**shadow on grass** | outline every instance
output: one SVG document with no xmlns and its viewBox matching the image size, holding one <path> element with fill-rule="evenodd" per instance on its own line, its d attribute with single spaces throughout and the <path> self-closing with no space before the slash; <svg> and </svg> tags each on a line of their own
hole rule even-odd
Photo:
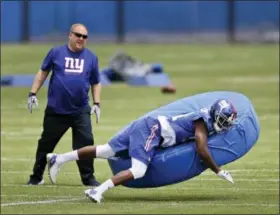
<svg viewBox="0 0 280 215">
<path fill-rule="evenodd" d="M 152 201 L 161 202 L 174 202 L 179 201 L 177 202 L 188 201 L 199 201 L 197 202 L 204 201 L 226 200 L 234 200 L 239 198 L 237 196 L 225 195 L 221 194 L 213 195 L 192 195 L 194 194 L 175 195 L 170 194 L 161 196 L 150 195 L 145 196 L 129 195 L 121 195 L 112 196 L 104 197 L 108 200 L 114 202 L 132 202 L 136 201 L 147 202 L 154 202 Z"/>
</svg>

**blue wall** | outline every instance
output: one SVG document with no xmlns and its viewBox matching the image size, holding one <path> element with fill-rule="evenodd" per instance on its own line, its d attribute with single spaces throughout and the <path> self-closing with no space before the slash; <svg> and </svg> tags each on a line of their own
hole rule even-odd
<svg viewBox="0 0 280 215">
<path fill-rule="evenodd" d="M 30 31 L 32 36 L 38 36 L 58 32 L 67 33 L 71 24 L 79 22 L 85 24 L 88 28 L 91 33 L 108 34 L 113 34 L 116 32 L 115 27 L 115 8 L 116 2 L 104 1 L 105 2 L 99 1 L 94 2 L 92 1 L 81 1 L 77 2 L 73 1 L 45 1 L 47 2 L 40 1 L 35 2 L 30 2 Z"/>
<path fill-rule="evenodd" d="M 127 1 L 125 4 L 125 30 L 127 33 L 134 32 L 176 32 L 199 31 L 225 31 L 227 28 L 227 5 L 226 1 L 165 1 L 160 2 L 158 1 Z M 116 35 L 116 2 L 112 1 L 30 1 L 30 14 L 29 18 L 30 28 L 29 30 L 31 37 L 38 37 L 58 33 L 66 34 L 71 24 L 77 22 L 83 23 L 88 27 L 90 34 L 105 34 L 111 36 Z M 279 3 L 276 1 L 236 1 L 236 24 L 237 28 L 253 28 L 264 23 L 269 23 L 270 25 L 279 26 Z M 21 37 L 22 1 L 3 1 L 1 9 L 1 41 L 10 42 L 20 41 Z"/>
<path fill-rule="evenodd" d="M 237 27 L 240 28 L 257 25 L 265 23 L 269 23 L 273 24 L 279 28 L 279 2 L 275 1 L 258 1 L 254 2 L 250 1 L 238 1 L 236 4 L 236 12 L 237 10 L 236 21 Z"/>
<path fill-rule="evenodd" d="M 22 4 L 21 2 L 17 2 L 15 1 L 11 2 L 3 1 L 5 2 L 1 2 L 1 41 L 9 41 L 7 42 L 17 41 L 21 40 L 21 31 L 22 31 L 21 27 L 21 23 L 20 21 L 22 16 L 22 12 L 21 8 Z"/>
</svg>

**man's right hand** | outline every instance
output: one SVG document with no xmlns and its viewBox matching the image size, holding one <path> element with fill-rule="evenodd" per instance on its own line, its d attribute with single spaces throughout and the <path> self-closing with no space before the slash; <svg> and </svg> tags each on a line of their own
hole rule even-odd
<svg viewBox="0 0 280 215">
<path fill-rule="evenodd" d="M 28 96 L 28 110 L 31 114 L 32 112 L 32 107 L 34 103 L 37 107 L 38 105 L 38 100 L 36 96 L 36 93 L 32 93 L 30 92 Z"/>
<path fill-rule="evenodd" d="M 234 183 L 234 182 L 229 172 L 224 170 L 220 170 L 217 174 L 217 176 L 221 177 L 221 178 L 226 180 L 232 183 Z"/>
</svg>

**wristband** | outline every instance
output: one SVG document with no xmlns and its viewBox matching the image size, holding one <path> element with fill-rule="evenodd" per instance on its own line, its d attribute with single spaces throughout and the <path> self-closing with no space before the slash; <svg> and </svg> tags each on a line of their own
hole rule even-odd
<svg viewBox="0 0 280 215">
<path fill-rule="evenodd" d="M 93 104 L 98 106 L 99 107 L 100 107 L 100 103 L 94 102 Z"/>
<path fill-rule="evenodd" d="M 34 96 L 36 96 L 36 93 L 30 92 L 29 93 L 29 97 Z"/>
</svg>

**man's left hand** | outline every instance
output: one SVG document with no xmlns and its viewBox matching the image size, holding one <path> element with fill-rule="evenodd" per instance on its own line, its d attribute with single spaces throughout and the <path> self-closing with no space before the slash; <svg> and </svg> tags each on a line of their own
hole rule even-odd
<svg viewBox="0 0 280 215">
<path fill-rule="evenodd" d="M 95 113 L 96 117 L 96 123 L 98 123 L 100 118 L 100 103 L 94 103 L 94 104 L 91 109 L 91 114 Z"/>
</svg>

